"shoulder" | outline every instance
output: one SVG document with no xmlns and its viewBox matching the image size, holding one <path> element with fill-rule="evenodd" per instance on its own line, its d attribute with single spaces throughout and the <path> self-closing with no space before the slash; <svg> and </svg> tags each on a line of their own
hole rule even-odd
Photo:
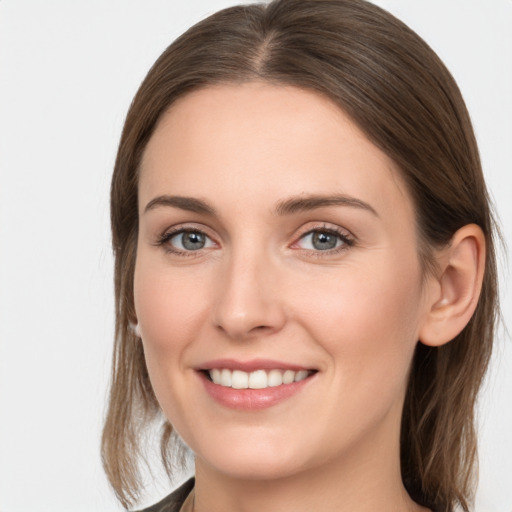
<svg viewBox="0 0 512 512">
<path fill-rule="evenodd" d="M 179 512 L 183 503 L 194 487 L 195 479 L 191 478 L 184 483 L 169 495 L 159 502 L 149 507 L 137 512 Z"/>
</svg>

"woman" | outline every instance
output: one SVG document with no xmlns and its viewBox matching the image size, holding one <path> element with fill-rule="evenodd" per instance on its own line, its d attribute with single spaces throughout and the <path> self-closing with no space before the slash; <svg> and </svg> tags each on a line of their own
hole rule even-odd
<svg viewBox="0 0 512 512">
<path fill-rule="evenodd" d="M 108 476 L 123 505 L 132 505 L 139 489 L 137 465 L 141 435 L 153 419 L 165 417 L 161 442 L 164 465 L 170 470 L 170 440 L 176 432 L 195 453 L 196 478 L 151 510 L 421 510 L 450 511 L 457 505 L 470 510 L 476 449 L 473 414 L 476 396 L 490 356 L 496 312 L 496 279 L 492 218 L 472 128 L 461 95 L 449 72 L 423 40 L 392 16 L 367 2 L 340 0 L 277 0 L 269 4 L 226 9 L 197 24 L 172 44 L 156 62 L 137 93 L 125 122 L 112 182 L 112 224 L 115 255 L 117 333 L 110 404 L 103 435 L 103 455 Z"/>
</svg>

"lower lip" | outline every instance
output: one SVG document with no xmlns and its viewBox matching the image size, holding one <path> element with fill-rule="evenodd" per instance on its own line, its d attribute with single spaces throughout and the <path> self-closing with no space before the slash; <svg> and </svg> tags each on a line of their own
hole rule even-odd
<svg viewBox="0 0 512 512">
<path fill-rule="evenodd" d="M 215 384 L 210 380 L 206 376 L 202 371 L 199 374 L 208 393 L 215 401 L 224 406 L 232 409 L 245 410 L 260 410 L 268 408 L 284 401 L 290 398 L 298 393 L 314 378 L 314 374 L 298 382 L 260 389 L 236 389 Z"/>
</svg>

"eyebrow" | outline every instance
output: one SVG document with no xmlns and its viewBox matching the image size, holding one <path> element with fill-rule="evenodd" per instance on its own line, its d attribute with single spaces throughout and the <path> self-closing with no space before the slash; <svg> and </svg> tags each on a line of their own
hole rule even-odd
<svg viewBox="0 0 512 512">
<path fill-rule="evenodd" d="M 158 207 L 173 207 L 200 214 L 210 215 L 211 216 L 215 215 L 215 209 L 202 200 L 196 198 L 180 196 L 161 195 L 151 200 L 145 207 L 144 212 L 145 213 Z"/>
<path fill-rule="evenodd" d="M 379 218 L 377 211 L 369 204 L 359 199 L 344 195 L 337 194 L 335 195 L 312 195 L 292 197 L 279 202 L 274 211 L 276 215 L 281 216 L 290 215 L 296 213 L 309 211 L 325 207 L 334 206 L 346 206 L 361 209 L 369 212 Z M 144 209 L 144 213 L 159 207 L 172 207 L 200 214 L 211 216 L 216 215 L 216 210 L 206 202 L 200 199 L 191 197 L 162 195 L 151 200 Z"/>
<path fill-rule="evenodd" d="M 369 212 L 379 218 L 377 211 L 369 204 L 359 199 L 344 195 L 336 194 L 334 195 L 312 195 L 292 197 L 283 201 L 279 202 L 275 210 L 277 215 L 286 215 L 313 210 L 325 207 L 334 206 L 346 206 L 361 209 Z"/>
</svg>

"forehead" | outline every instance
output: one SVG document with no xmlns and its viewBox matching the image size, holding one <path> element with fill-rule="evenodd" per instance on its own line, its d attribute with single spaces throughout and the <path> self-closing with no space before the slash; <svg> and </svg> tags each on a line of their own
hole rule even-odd
<svg viewBox="0 0 512 512">
<path fill-rule="evenodd" d="M 412 208 L 411 201 L 396 166 L 389 157 L 372 144 L 364 134 L 336 104 L 317 93 L 289 86 L 273 85 L 261 82 L 253 82 L 240 85 L 222 85 L 206 87 L 188 94 L 176 102 L 162 117 L 144 152 L 140 174 L 139 195 L 144 199 L 163 193 L 224 198 L 230 195 L 230 199 L 246 206 L 257 198 L 269 201 L 278 200 L 284 195 L 296 195 L 312 193 L 342 193 L 356 196 L 381 208 L 390 201 L 403 200 L 408 208 Z"/>
</svg>

